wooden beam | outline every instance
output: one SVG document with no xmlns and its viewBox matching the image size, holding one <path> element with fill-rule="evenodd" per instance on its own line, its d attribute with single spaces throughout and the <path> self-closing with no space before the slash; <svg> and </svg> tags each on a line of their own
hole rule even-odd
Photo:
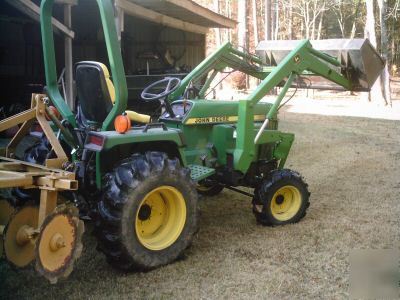
<svg viewBox="0 0 400 300">
<path fill-rule="evenodd" d="M 221 25 L 221 27 L 230 28 L 234 29 L 236 27 L 237 23 L 237 22 L 213 11 L 202 6 L 193 1 L 183 0 L 164 0 L 164 1 L 175 5 L 186 9 L 187 10 L 206 18 L 215 23 L 217 23 Z"/>
<path fill-rule="evenodd" d="M 37 21 L 40 21 L 40 7 L 36 5 L 36 4 L 29 0 L 6 0 L 7 4 L 8 3 L 25 14 Z M 52 22 L 53 26 L 71 38 L 74 38 L 75 34 L 72 30 L 53 17 L 52 18 Z"/>
<path fill-rule="evenodd" d="M 203 26 L 198 25 L 187 22 L 171 17 L 167 16 L 125 0 L 115 0 L 115 4 L 119 7 L 124 10 L 127 14 L 166 26 L 179 29 L 185 31 L 197 33 L 201 34 L 205 34 L 208 32 L 208 28 Z"/>
<path fill-rule="evenodd" d="M 65 71 L 64 75 L 65 91 L 65 99 L 70 109 L 73 110 L 75 106 L 74 96 L 73 81 L 73 52 L 72 39 L 68 36 L 64 36 L 64 59 Z M 64 12 L 64 24 L 69 27 L 73 26 L 72 25 L 72 5 L 68 4 L 63 6 Z"/>
<path fill-rule="evenodd" d="M 78 4 L 78 0 L 55 0 L 55 4 L 66 4 L 74 6 Z"/>
</svg>

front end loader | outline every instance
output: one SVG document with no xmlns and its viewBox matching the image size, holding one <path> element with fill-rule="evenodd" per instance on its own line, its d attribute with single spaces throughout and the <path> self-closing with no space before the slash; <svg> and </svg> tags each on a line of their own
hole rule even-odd
<svg viewBox="0 0 400 300">
<path fill-rule="evenodd" d="M 0 202 L 1 211 L 2 235 L 5 244 L 10 245 L 5 252 L 6 259 L 14 265 L 23 260 L 23 267 L 36 259 L 38 271 L 53 282 L 68 275 L 81 247 L 82 226 L 77 217 L 92 221 L 99 249 L 113 266 L 126 270 L 149 270 L 176 260 L 191 243 L 198 228 L 198 194 L 215 195 L 227 188 L 252 197 L 253 212 L 258 223 L 272 226 L 298 222 L 306 214 L 310 195 L 307 185 L 299 173 L 284 167 L 294 140 L 294 134 L 278 130 L 278 112 L 289 88 L 300 84 L 305 77 L 321 77 L 341 88 L 354 91 L 369 89 L 383 68 L 384 62 L 367 40 L 355 40 L 331 48 L 332 55 L 316 49 L 309 40 L 281 43 L 282 49 L 273 48 L 267 43 L 260 43 L 258 56 L 239 51 L 229 43 L 223 45 L 201 63 L 183 79 L 168 77 L 145 88 L 141 95 L 144 101 L 161 101 L 163 108 L 161 115 L 155 118 L 129 111 L 127 105 L 127 87 L 119 42 L 117 37 L 111 0 L 97 0 L 107 49 L 111 74 L 103 63 L 91 61 L 78 62 L 75 66 L 75 79 L 77 91 L 77 109 L 73 112 L 66 104 L 58 88 L 51 14 L 54 0 L 43 0 L 41 4 L 41 26 L 46 78 L 46 95 L 39 95 L 32 109 L 39 118 L 42 135 L 40 142 L 28 149 L 25 156 L 30 162 L 20 162 L 24 167 L 15 167 L 15 177 L 23 170 L 30 170 L 29 180 L 22 184 L 3 184 L 0 176 L 0 187 L 9 188 L 2 191 L 8 196 Z M 261 80 L 256 90 L 244 99 L 237 101 L 207 99 L 213 81 L 219 73 L 226 74 L 227 70 L 242 72 Z M 0 122 L 1 129 L 23 123 L 18 133 L 5 152 L 7 164 L 0 164 L 0 170 L 8 172 L 16 143 L 24 135 L 38 132 L 31 129 L 36 123 L 18 116 Z M 282 87 L 273 104 L 260 100 L 275 87 Z M 252 195 L 237 188 L 248 187 L 255 189 Z M 62 117 L 57 117 L 49 105 L 54 105 Z M 55 190 L 49 199 L 42 190 Z M 49 118 L 49 124 L 42 124 L 45 113 Z"/>
</svg>

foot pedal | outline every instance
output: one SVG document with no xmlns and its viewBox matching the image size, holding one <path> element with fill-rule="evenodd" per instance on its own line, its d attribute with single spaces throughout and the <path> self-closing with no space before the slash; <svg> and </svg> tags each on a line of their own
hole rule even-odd
<svg viewBox="0 0 400 300">
<path fill-rule="evenodd" d="M 190 169 L 191 173 L 191 178 L 195 181 L 199 181 L 208 177 L 214 174 L 215 173 L 215 169 L 199 165 L 189 165 L 188 168 Z"/>
</svg>

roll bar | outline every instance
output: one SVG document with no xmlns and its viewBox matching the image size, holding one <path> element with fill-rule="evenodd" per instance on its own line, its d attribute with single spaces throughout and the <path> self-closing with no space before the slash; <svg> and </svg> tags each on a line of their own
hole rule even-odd
<svg viewBox="0 0 400 300">
<path fill-rule="evenodd" d="M 102 130 L 106 130 L 110 128 L 116 116 L 126 110 L 128 93 L 120 46 L 117 35 L 114 19 L 114 8 L 111 0 L 96 0 L 99 8 L 101 19 L 111 72 L 115 89 L 115 103 L 112 109 L 102 124 Z M 66 119 L 72 126 L 77 127 L 77 125 L 74 114 L 68 106 L 59 91 L 57 80 L 57 75 L 54 43 L 52 23 L 52 11 L 55 0 L 42 0 L 40 10 L 40 19 L 43 53 L 46 79 L 47 93 L 50 99 L 59 111 L 64 119 Z"/>
</svg>

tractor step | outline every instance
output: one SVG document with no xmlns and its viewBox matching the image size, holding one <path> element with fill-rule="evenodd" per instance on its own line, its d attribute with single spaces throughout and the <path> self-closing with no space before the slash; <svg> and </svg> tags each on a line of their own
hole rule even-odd
<svg viewBox="0 0 400 300">
<path fill-rule="evenodd" d="M 208 177 L 214 174 L 215 173 L 215 169 L 199 165 L 189 165 L 188 168 L 190 169 L 191 173 L 191 178 L 195 181 L 199 181 Z"/>
</svg>

